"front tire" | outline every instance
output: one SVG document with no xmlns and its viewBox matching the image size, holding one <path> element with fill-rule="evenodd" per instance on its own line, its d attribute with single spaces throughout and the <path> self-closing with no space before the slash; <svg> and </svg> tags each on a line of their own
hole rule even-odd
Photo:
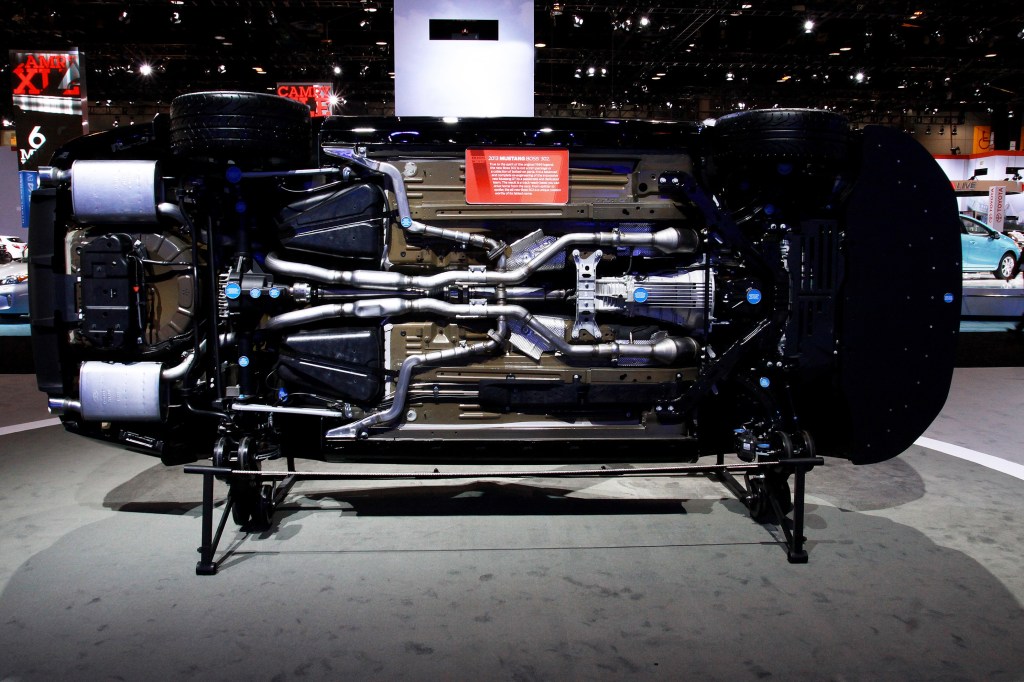
<svg viewBox="0 0 1024 682">
<path fill-rule="evenodd" d="M 1017 270 L 1017 259 L 1012 253 L 1008 252 L 1002 256 L 996 269 L 992 274 L 998 279 L 1011 280 L 1016 276 Z"/>
<path fill-rule="evenodd" d="M 795 207 L 818 208 L 829 204 L 838 185 L 837 179 L 849 170 L 852 137 L 847 119 L 831 112 L 803 109 L 777 109 L 739 112 L 720 117 L 711 130 L 705 173 L 707 181 L 732 212 L 741 214 L 753 209 L 766 207 L 770 216 L 780 203 Z"/>
</svg>

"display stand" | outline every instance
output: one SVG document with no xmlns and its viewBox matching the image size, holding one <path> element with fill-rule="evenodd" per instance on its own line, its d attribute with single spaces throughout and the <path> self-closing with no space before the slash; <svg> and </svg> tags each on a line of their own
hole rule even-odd
<svg viewBox="0 0 1024 682">
<path fill-rule="evenodd" d="M 219 569 L 215 556 L 228 519 L 237 503 L 234 497 L 241 491 L 259 490 L 246 504 L 253 504 L 264 527 L 270 528 L 273 514 L 296 482 L 303 480 L 427 480 L 517 478 L 595 478 L 705 475 L 720 482 L 748 508 L 755 519 L 766 520 L 770 516 L 783 529 L 788 562 L 805 564 L 809 558 L 804 547 L 804 505 L 806 472 L 825 462 L 821 457 L 795 458 L 761 462 L 726 464 L 720 455 L 716 464 L 620 469 L 600 469 L 475 472 L 458 471 L 408 472 L 297 472 L 291 457 L 287 461 L 287 471 L 234 470 L 224 467 L 193 465 L 184 467 L 185 473 L 203 475 L 202 528 L 202 543 L 198 550 L 201 556 L 196 568 L 197 575 L 215 575 Z M 228 483 L 229 491 L 219 523 L 214 532 L 214 480 L 218 478 Z M 779 486 L 765 485 L 765 481 L 785 481 L 793 474 L 792 519 L 788 518 L 783 509 L 790 499 L 779 499 Z M 741 483 L 734 474 L 742 474 L 746 482 Z"/>
</svg>

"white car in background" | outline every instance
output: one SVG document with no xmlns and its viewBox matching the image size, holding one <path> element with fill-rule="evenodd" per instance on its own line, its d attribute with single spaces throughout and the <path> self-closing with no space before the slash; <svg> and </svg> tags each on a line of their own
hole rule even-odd
<svg viewBox="0 0 1024 682">
<path fill-rule="evenodd" d="M 7 250 L 15 260 L 23 260 L 27 257 L 28 243 L 20 237 L 16 236 L 0 236 L 0 242 Z"/>
<path fill-rule="evenodd" d="M 0 265 L 0 319 L 15 318 L 29 313 L 27 264 L 22 262 L 14 262 L 6 265 Z"/>
</svg>

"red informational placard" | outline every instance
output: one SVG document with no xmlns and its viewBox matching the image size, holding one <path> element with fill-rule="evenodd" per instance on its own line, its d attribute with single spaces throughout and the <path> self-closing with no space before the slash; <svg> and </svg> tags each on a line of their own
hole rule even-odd
<svg viewBox="0 0 1024 682">
<path fill-rule="evenodd" d="M 466 154 L 466 201 L 470 204 L 531 204 L 564 205 L 569 201 L 568 158 L 568 149 L 467 149 Z"/>
</svg>

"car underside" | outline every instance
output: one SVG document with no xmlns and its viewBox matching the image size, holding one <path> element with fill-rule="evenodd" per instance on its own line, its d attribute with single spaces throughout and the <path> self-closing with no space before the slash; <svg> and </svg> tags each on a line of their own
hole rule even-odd
<svg viewBox="0 0 1024 682">
<path fill-rule="evenodd" d="M 814 110 L 749 111 L 723 117 L 714 125 L 626 120 L 532 119 L 311 118 L 303 105 L 266 95 L 219 92 L 182 95 L 154 122 L 84 137 L 59 150 L 32 199 L 30 267 L 33 339 L 39 385 L 68 429 L 161 456 L 167 463 L 211 457 L 215 465 L 253 471 L 268 459 L 448 461 L 682 461 L 734 452 L 747 461 L 779 460 L 818 452 L 866 463 L 897 456 L 926 428 L 945 400 L 952 372 L 960 305 L 960 233 L 953 191 L 932 159 L 906 134 L 878 126 L 854 131 L 840 115 Z"/>
</svg>

